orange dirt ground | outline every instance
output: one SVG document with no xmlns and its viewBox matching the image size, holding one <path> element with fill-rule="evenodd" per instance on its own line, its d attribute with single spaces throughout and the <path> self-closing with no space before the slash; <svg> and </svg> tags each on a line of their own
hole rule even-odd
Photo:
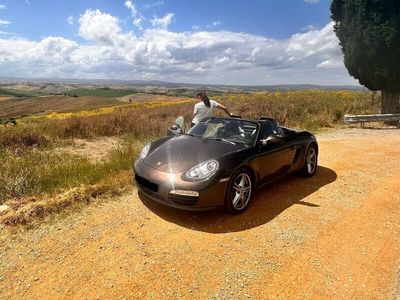
<svg viewBox="0 0 400 300">
<path fill-rule="evenodd" d="M 174 298 L 209 299 L 399 299 L 400 291 L 400 130 L 373 130 L 347 129 L 319 135 L 320 149 L 319 168 L 315 177 L 308 179 L 292 176 L 259 191 L 248 210 L 240 216 L 229 216 L 220 211 L 200 213 L 181 212 L 158 205 L 139 197 L 136 193 L 85 208 L 45 222 L 37 228 L 6 235 L 0 243 L 0 299 L 170 299 Z"/>
</svg>

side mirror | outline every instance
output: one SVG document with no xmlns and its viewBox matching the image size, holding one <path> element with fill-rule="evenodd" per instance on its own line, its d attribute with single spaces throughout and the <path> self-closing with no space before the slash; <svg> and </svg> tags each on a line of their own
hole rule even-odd
<svg viewBox="0 0 400 300">
<path fill-rule="evenodd" d="M 180 126 L 178 124 L 174 124 L 170 126 L 170 129 L 174 131 L 180 130 Z"/>
<path fill-rule="evenodd" d="M 168 128 L 167 135 L 169 136 L 174 135 L 178 135 L 182 133 L 182 130 L 178 124 L 174 124 L 172 125 Z"/>
<path fill-rule="evenodd" d="M 277 144 L 282 142 L 282 139 L 276 136 L 272 135 L 271 135 L 266 138 L 267 139 L 262 139 L 261 141 L 261 145 L 264 146 L 268 145 L 269 144 Z"/>
<path fill-rule="evenodd" d="M 184 131 L 184 118 L 182 115 L 175 120 L 175 123 L 168 128 L 167 133 L 168 136 L 174 135 L 178 135 L 183 133 Z"/>
</svg>

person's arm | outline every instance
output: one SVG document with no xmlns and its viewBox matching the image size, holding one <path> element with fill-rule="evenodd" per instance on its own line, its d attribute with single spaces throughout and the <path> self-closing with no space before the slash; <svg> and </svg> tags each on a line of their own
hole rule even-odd
<svg viewBox="0 0 400 300">
<path fill-rule="evenodd" d="M 193 115 L 196 116 L 198 112 L 197 108 L 195 105 L 194 108 Z"/>
<path fill-rule="evenodd" d="M 230 117 L 232 115 L 226 107 L 218 103 L 217 102 L 216 107 L 226 112 L 226 115 L 227 113 Z"/>
</svg>

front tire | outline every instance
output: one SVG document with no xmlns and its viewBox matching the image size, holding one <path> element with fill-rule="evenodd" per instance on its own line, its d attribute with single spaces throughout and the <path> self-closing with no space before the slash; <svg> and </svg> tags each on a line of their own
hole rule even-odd
<svg viewBox="0 0 400 300">
<path fill-rule="evenodd" d="M 304 166 L 303 167 L 301 171 L 301 174 L 305 177 L 312 177 L 315 173 L 317 169 L 318 158 L 318 154 L 317 147 L 313 144 L 311 144 L 308 148 L 306 153 Z"/>
<path fill-rule="evenodd" d="M 249 204 L 253 192 L 254 186 L 253 182 L 252 177 L 249 171 L 245 169 L 240 169 L 234 173 L 234 174 L 231 178 L 227 191 L 225 206 L 227 210 L 230 214 L 239 214 L 245 211 Z"/>
</svg>

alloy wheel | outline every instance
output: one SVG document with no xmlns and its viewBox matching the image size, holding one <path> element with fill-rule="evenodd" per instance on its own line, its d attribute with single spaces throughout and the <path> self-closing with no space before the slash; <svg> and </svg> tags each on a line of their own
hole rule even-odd
<svg viewBox="0 0 400 300">
<path fill-rule="evenodd" d="M 246 207 L 250 199 L 252 190 L 252 182 L 250 176 L 246 173 L 239 173 L 233 183 L 232 194 L 231 196 L 232 202 L 233 207 L 237 210 L 241 210 Z"/>
<path fill-rule="evenodd" d="M 314 147 L 310 147 L 308 153 L 306 161 L 307 170 L 309 174 L 310 174 L 314 173 L 317 163 L 317 156 L 316 151 Z"/>
</svg>

